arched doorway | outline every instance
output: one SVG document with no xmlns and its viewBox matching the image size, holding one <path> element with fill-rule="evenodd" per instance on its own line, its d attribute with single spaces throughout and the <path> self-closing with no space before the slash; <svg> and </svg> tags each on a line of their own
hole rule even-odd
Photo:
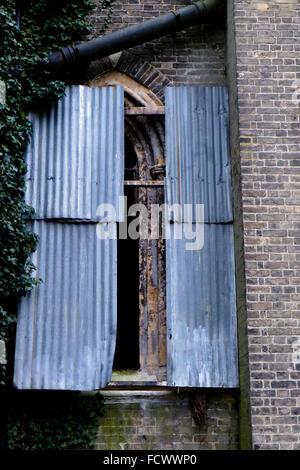
<svg viewBox="0 0 300 470">
<path fill-rule="evenodd" d="M 92 87 L 111 86 L 123 86 L 125 98 L 125 183 L 124 192 L 127 199 L 127 211 L 134 204 L 138 204 L 147 209 L 147 228 L 138 239 L 125 238 L 124 227 L 119 223 L 118 252 L 118 318 L 117 339 L 114 364 L 113 380 L 118 383 L 138 381 L 164 384 L 166 377 L 166 318 L 165 295 L 165 245 L 161 230 L 161 222 L 155 239 L 150 229 L 151 215 L 151 206 L 164 204 L 164 172 L 165 150 L 164 127 L 164 110 L 162 101 L 151 91 L 123 73 L 112 71 L 97 77 L 87 84 Z M 141 213 L 137 212 L 127 218 L 125 231 L 139 217 L 139 230 L 142 224 Z"/>
</svg>

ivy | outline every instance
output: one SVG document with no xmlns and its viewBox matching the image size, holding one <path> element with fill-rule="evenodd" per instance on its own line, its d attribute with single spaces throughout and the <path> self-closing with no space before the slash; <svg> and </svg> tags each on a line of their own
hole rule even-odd
<svg viewBox="0 0 300 470">
<path fill-rule="evenodd" d="M 106 12 L 106 17 L 105 17 L 102 25 L 98 34 L 94 37 L 98 36 L 99 33 L 102 34 L 107 30 L 111 22 L 114 11 L 114 7 L 113 4 L 114 0 L 100 0 L 99 4 L 97 8 L 97 13 Z"/>
<path fill-rule="evenodd" d="M 88 32 L 85 19 L 87 13 L 94 7 L 90 0 L 63 1 L 37 0 L 5 0 L 0 7 L 0 80 L 6 85 L 6 100 L 0 104 L 0 275 L 0 339 L 10 340 L 11 324 L 16 321 L 15 310 L 16 302 L 19 297 L 26 294 L 38 280 L 34 276 L 34 267 L 29 259 L 37 244 L 37 236 L 26 229 L 26 221 L 33 213 L 33 209 L 25 205 L 24 198 L 26 166 L 22 158 L 31 132 L 31 125 L 26 116 L 29 109 L 60 99 L 66 86 L 63 81 L 54 79 L 51 74 L 40 66 L 41 60 L 54 51 L 79 39 Z M 0 383 L 4 385 L 6 365 L 1 364 Z M 17 7 L 21 12 L 21 25 L 17 25 Z"/>
<path fill-rule="evenodd" d="M 93 448 L 99 424 L 99 418 L 103 413 L 104 408 L 102 395 L 98 393 L 94 395 L 80 395 L 76 393 L 60 392 L 31 392 L 19 394 L 13 394 L 8 413 L 8 450 L 87 450 Z"/>
<path fill-rule="evenodd" d="M 58 100 L 63 95 L 66 84 L 53 76 L 41 66 L 42 60 L 55 51 L 82 39 L 91 29 L 87 22 L 87 15 L 96 7 L 92 0 L 2 0 L 0 7 L 0 85 L 6 84 L 5 99 L 0 104 L 0 337 L 8 346 L 13 345 L 16 319 L 16 306 L 21 295 L 26 295 L 39 280 L 35 275 L 35 268 L 30 261 L 30 256 L 36 248 L 38 240 L 36 235 L 28 230 L 26 223 L 34 214 L 34 210 L 25 204 L 24 199 L 26 166 L 23 159 L 24 152 L 32 130 L 31 125 L 27 117 L 28 111 Z M 8 415 L 8 445 L 10 449 L 35 450 L 87 449 L 92 447 L 98 425 L 98 418 L 103 412 L 103 399 L 101 395 L 83 396 L 77 394 L 48 392 L 27 394 L 23 393 L 13 393 Z M 108 11 L 103 23 L 103 31 L 108 27 L 113 10 L 111 4 L 113 0 L 100 0 L 101 9 Z M 0 385 L 9 387 L 7 365 L 0 363 Z M 19 8 L 21 22 L 17 23 L 17 12 Z"/>
<path fill-rule="evenodd" d="M 16 307 L 19 297 L 27 294 L 39 280 L 35 275 L 35 268 L 30 261 L 30 256 L 36 248 L 38 237 L 27 229 L 25 221 L 34 215 L 33 209 L 27 206 L 24 201 L 26 167 L 23 156 L 31 131 L 31 124 L 27 118 L 28 110 L 56 101 L 63 95 L 66 84 L 53 76 L 41 66 L 42 60 L 52 53 L 80 39 L 91 31 L 87 23 L 87 16 L 95 7 L 93 0 L 2 0 L 0 7 L 0 80 L 6 86 L 6 100 L 0 104 L 0 256 L 0 338 L 7 342 L 13 338 L 13 325 L 16 320 Z M 104 28 L 111 15 L 111 0 L 102 0 L 100 3 L 108 16 L 104 22 Z M 6 365 L 0 364 L 0 385 L 8 384 Z M 17 24 L 17 8 L 21 11 L 20 24 Z"/>
</svg>

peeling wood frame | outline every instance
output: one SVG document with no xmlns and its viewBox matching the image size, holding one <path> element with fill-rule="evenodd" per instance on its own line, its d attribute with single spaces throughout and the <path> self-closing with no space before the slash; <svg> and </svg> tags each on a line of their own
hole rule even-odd
<svg viewBox="0 0 300 470">
<path fill-rule="evenodd" d="M 150 181 L 136 180 L 125 180 L 124 183 L 125 186 L 137 186 L 144 187 L 151 186 L 164 187 L 164 182 L 162 181 L 154 181 L 148 180 Z"/>
<path fill-rule="evenodd" d="M 165 265 L 165 243 L 164 239 L 152 240 L 149 232 L 149 238 L 139 240 L 139 301 L 140 319 L 139 326 L 140 372 L 149 375 L 149 381 L 143 381 L 143 386 L 166 386 L 166 344 Z M 132 143 L 137 159 L 137 175 L 135 180 L 128 180 L 124 182 L 125 186 L 135 186 L 137 191 L 136 202 L 141 203 L 149 208 L 149 214 L 151 213 L 150 204 L 162 204 L 164 200 L 164 179 L 161 171 L 164 167 L 165 142 L 164 137 L 164 116 L 152 114 L 147 115 L 131 114 L 125 116 L 126 135 Z M 137 371 L 137 378 L 133 381 L 132 376 L 126 381 L 115 379 L 109 384 L 113 387 L 122 386 L 129 386 L 133 384 L 139 384 L 139 374 Z M 153 167 L 159 171 L 153 172 Z M 157 378 L 154 382 L 153 377 Z"/>
<path fill-rule="evenodd" d="M 125 107 L 124 112 L 125 115 L 132 115 L 136 116 L 143 115 L 164 115 L 165 111 L 165 110 L 164 106 L 154 107 L 150 107 L 146 106 L 148 107 Z"/>
<path fill-rule="evenodd" d="M 148 206 L 152 202 L 160 203 L 164 202 L 164 182 L 161 170 L 165 160 L 165 139 L 164 116 L 165 109 L 161 100 L 150 90 L 123 73 L 115 71 L 110 71 L 91 80 L 87 85 L 93 87 L 124 86 L 125 113 L 125 135 L 130 141 L 137 157 L 138 167 L 137 175 L 134 180 L 125 181 L 125 186 L 136 186 L 136 202 L 140 202 Z M 141 387 L 150 386 L 154 388 L 166 386 L 166 312 L 165 245 L 164 240 L 151 240 L 150 234 L 148 239 L 139 241 L 139 269 L 140 273 L 139 290 L 139 299 L 140 321 L 139 327 L 140 355 L 140 372 L 149 375 L 149 381 L 141 381 Z M 112 388 L 118 387 L 123 388 L 139 386 L 139 372 L 135 381 L 130 373 L 127 381 L 120 381 L 117 377 L 108 385 Z"/>
</svg>

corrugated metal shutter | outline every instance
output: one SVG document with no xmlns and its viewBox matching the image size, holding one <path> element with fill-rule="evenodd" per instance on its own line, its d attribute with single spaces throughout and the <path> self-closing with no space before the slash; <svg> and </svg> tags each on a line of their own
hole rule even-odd
<svg viewBox="0 0 300 470">
<path fill-rule="evenodd" d="M 118 216 L 118 198 L 122 195 L 124 167 L 123 88 L 103 88 L 93 89 L 81 86 L 67 88 L 66 96 L 46 112 L 32 115 L 33 125 L 33 135 L 25 155 L 28 166 L 29 181 L 27 186 L 26 201 L 35 207 L 37 214 L 32 227 L 39 237 L 38 249 L 33 256 L 33 261 L 37 268 L 37 276 L 44 281 L 32 290 L 30 294 L 22 299 L 19 306 L 16 343 L 14 379 L 15 386 L 20 389 L 91 390 L 105 387 L 111 376 L 116 336 L 117 296 L 117 239 L 98 239 L 96 209 L 100 203 L 108 203 L 117 207 L 117 215 L 100 226 L 115 233 Z"/>
<path fill-rule="evenodd" d="M 66 89 L 65 96 L 53 106 L 39 113 L 31 113 L 29 117 L 33 124 L 33 134 L 26 151 L 25 157 L 28 167 L 25 198 L 27 203 L 36 209 L 36 218 L 43 219 L 47 218 L 96 220 L 96 207 L 102 203 L 111 203 L 117 210 L 117 218 L 119 222 L 119 198 L 123 193 L 124 165 L 123 142 L 120 138 L 124 132 L 123 103 L 123 87 L 91 88 L 80 86 L 71 86 Z"/>
<path fill-rule="evenodd" d="M 167 156 L 166 179 L 166 204 L 204 204 L 204 220 L 208 223 L 232 222 L 232 208 L 229 147 L 228 134 L 228 96 L 226 87 L 175 87 L 166 89 L 166 105 L 167 129 L 166 150 Z"/>
<path fill-rule="evenodd" d="M 186 244 L 192 241 L 184 237 L 184 225 L 175 217 L 169 223 L 170 237 L 166 242 L 167 288 L 167 378 L 169 386 L 196 387 L 238 387 L 236 306 L 232 213 L 231 206 L 231 189 L 227 121 L 228 121 L 227 90 L 223 87 L 180 87 L 167 89 L 166 94 L 166 199 L 168 204 L 204 204 L 204 225 L 197 225 L 199 233 L 203 228 L 204 242 L 202 250 L 188 250 Z M 174 232 L 182 227 L 183 235 L 182 239 L 175 239 Z M 197 224 L 193 223 L 189 228 L 195 231 Z"/>
</svg>

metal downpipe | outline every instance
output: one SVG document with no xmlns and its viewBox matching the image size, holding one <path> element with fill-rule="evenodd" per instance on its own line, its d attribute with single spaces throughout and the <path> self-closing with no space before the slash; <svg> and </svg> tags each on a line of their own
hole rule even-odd
<svg viewBox="0 0 300 470">
<path fill-rule="evenodd" d="M 80 63 L 87 63 L 127 49 L 175 32 L 180 31 L 196 24 L 203 24 L 207 23 L 216 17 L 225 2 L 222 0 L 205 0 L 199 1 L 188 6 L 142 23 L 112 33 L 90 41 L 84 42 L 75 46 L 69 46 L 47 57 L 43 63 L 45 68 L 52 71 L 56 71 L 65 70 L 75 66 Z"/>
</svg>

